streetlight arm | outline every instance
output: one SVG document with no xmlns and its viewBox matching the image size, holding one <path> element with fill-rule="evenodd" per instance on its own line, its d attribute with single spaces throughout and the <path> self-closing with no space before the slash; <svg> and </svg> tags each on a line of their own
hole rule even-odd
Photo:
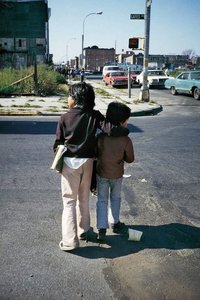
<svg viewBox="0 0 200 300">
<path fill-rule="evenodd" d="M 83 21 L 83 25 L 82 38 L 82 47 L 81 60 L 81 64 L 83 68 L 83 56 L 84 42 L 84 27 L 86 18 L 90 16 L 91 15 L 96 15 L 94 14 L 100 15 L 104 13 L 101 11 L 100 12 L 96 12 L 90 13 L 86 15 Z"/>
<path fill-rule="evenodd" d="M 84 29 L 85 21 L 87 18 L 88 17 L 91 15 L 95 15 L 96 14 L 100 15 L 104 13 L 102 11 L 100 12 L 95 12 L 87 14 L 84 19 L 83 24 L 83 36 L 84 34 Z"/>
</svg>

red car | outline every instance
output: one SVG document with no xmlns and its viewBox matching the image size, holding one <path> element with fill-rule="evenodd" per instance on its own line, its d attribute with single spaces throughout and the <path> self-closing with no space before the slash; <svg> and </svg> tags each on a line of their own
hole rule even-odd
<svg viewBox="0 0 200 300">
<path fill-rule="evenodd" d="M 128 77 L 125 73 L 124 71 L 111 71 L 104 76 L 103 77 L 103 81 L 105 84 L 106 85 L 111 85 L 113 87 L 126 86 L 127 88 L 128 84 Z"/>
<path fill-rule="evenodd" d="M 130 72 L 131 74 L 132 84 L 136 84 L 137 82 L 137 76 L 143 71 L 136 70 L 134 70 Z"/>
</svg>

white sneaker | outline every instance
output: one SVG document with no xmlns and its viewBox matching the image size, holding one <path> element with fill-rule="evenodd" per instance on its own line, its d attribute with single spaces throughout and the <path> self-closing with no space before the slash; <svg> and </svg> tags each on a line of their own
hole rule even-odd
<svg viewBox="0 0 200 300">
<path fill-rule="evenodd" d="M 67 246 L 63 245 L 63 244 L 62 240 L 59 244 L 60 249 L 63 251 L 70 251 L 75 249 L 79 247 L 77 246 Z"/>
</svg>

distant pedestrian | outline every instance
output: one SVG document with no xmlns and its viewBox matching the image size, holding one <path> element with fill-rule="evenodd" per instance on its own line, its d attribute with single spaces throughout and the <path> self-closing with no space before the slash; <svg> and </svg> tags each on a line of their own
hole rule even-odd
<svg viewBox="0 0 200 300">
<path fill-rule="evenodd" d="M 70 77 L 73 79 L 75 76 L 75 70 L 72 68 L 70 71 Z"/>
<path fill-rule="evenodd" d="M 67 148 L 64 159 L 64 164 L 61 175 L 61 185 L 63 205 L 62 222 L 62 239 L 59 245 L 61 250 L 68 251 L 79 247 L 79 239 L 86 240 L 88 237 L 90 225 L 89 198 L 93 161 L 95 154 L 95 136 L 97 128 L 101 129 L 105 117 L 98 111 L 94 110 L 95 102 L 95 95 L 92 86 L 88 84 L 79 82 L 70 86 L 68 99 L 69 111 L 61 116 L 57 126 L 56 135 L 56 139 L 54 145 L 54 152 L 59 144 L 65 144 Z"/>
<path fill-rule="evenodd" d="M 125 228 L 125 224 L 120 222 L 121 189 L 124 170 L 124 162 L 130 163 L 134 161 L 134 148 L 131 139 L 128 137 L 129 131 L 127 127 L 127 122 L 130 116 L 130 108 L 122 103 L 114 102 L 109 104 L 106 115 L 106 121 L 114 125 L 111 129 L 109 134 L 104 133 L 100 133 L 97 140 L 97 218 L 98 238 L 100 241 L 104 241 L 106 235 L 106 231 L 110 223 L 114 233 L 119 233 Z M 110 207 L 108 208 L 110 201 Z"/>
<path fill-rule="evenodd" d="M 85 72 L 84 68 L 82 68 L 80 73 L 81 81 L 82 83 L 84 80 Z"/>
</svg>

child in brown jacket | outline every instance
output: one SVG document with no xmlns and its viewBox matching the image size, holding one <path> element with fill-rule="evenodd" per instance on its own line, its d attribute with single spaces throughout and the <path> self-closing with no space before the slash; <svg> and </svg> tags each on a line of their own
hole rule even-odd
<svg viewBox="0 0 200 300">
<path fill-rule="evenodd" d="M 113 102 L 108 105 L 106 116 L 106 121 L 114 125 L 111 129 L 109 134 L 103 133 L 99 134 L 97 141 L 97 198 L 97 218 L 98 238 L 99 242 L 105 240 L 106 233 L 106 229 L 109 228 L 109 222 L 113 228 L 113 232 L 118 233 L 122 230 L 125 225 L 119 219 L 121 200 L 121 189 L 124 170 L 124 162 L 130 163 L 134 161 L 134 151 L 131 139 L 128 137 L 129 131 L 127 127 L 127 123 L 130 116 L 130 108 L 122 103 L 117 102 Z M 108 203 L 110 199 L 109 214 L 108 211 Z"/>
</svg>

